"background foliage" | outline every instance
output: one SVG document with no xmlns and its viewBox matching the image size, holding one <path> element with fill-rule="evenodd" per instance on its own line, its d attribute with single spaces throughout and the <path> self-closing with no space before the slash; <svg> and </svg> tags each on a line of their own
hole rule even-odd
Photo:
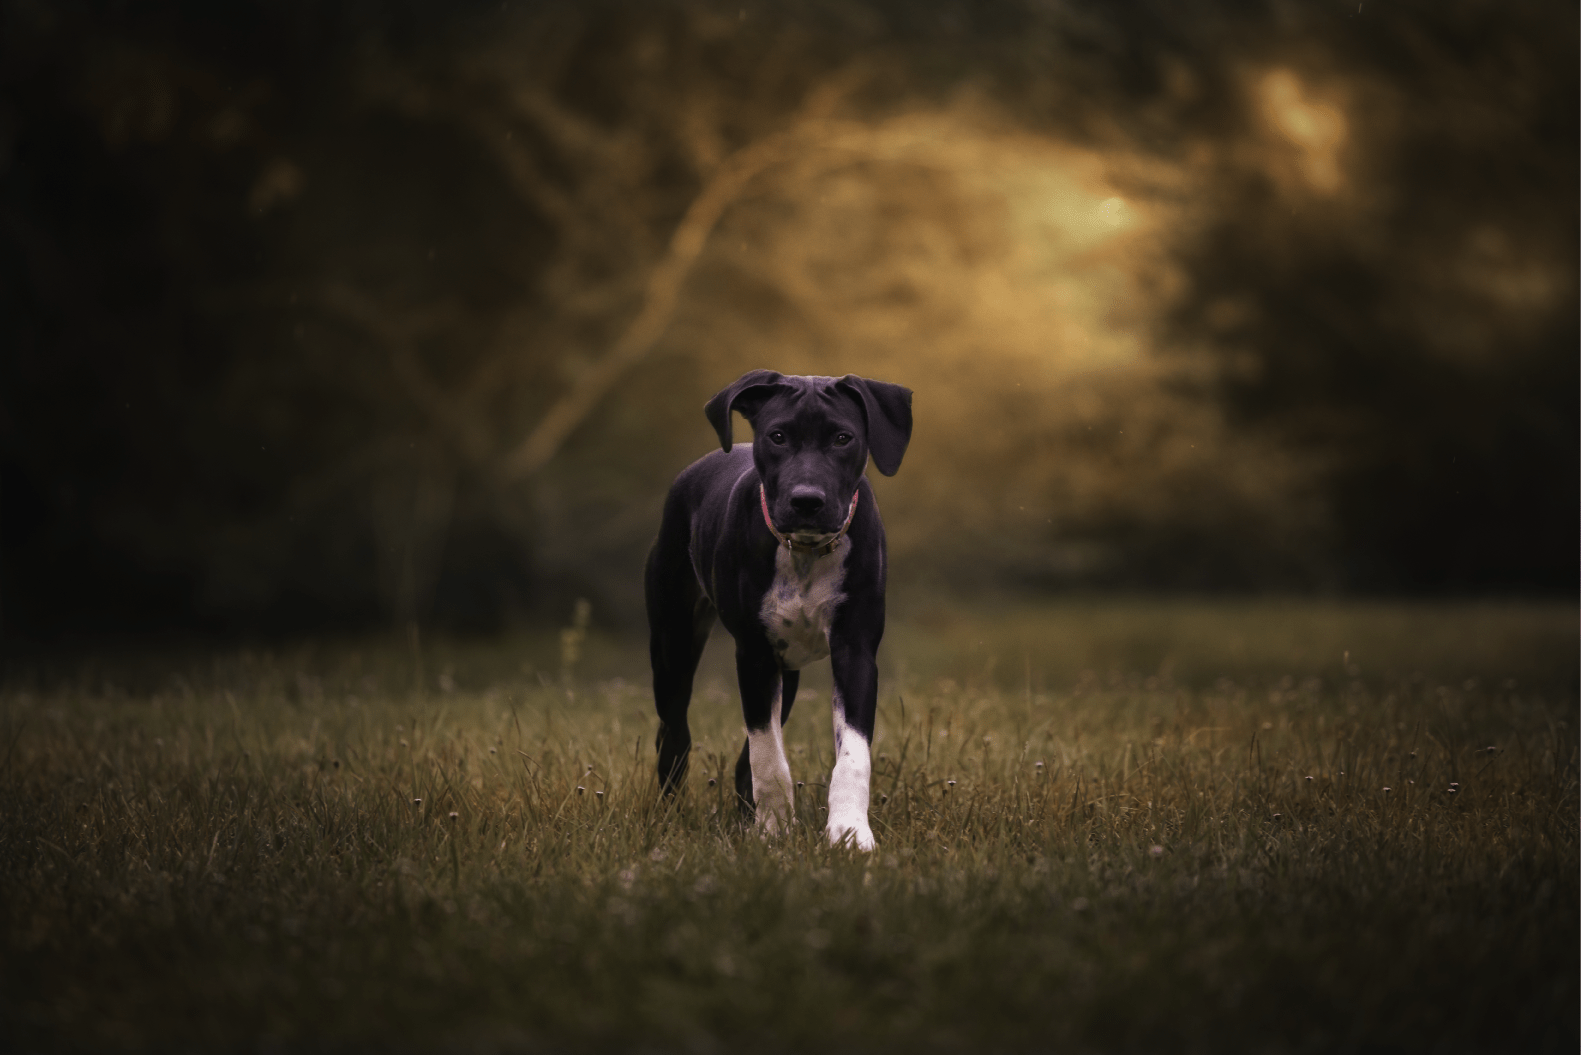
<svg viewBox="0 0 1581 1055">
<path fill-rule="evenodd" d="M 294 632 L 416 624 L 487 630 L 592 596 L 598 620 L 636 622 L 633 587 L 669 479 L 711 444 L 700 404 L 743 369 L 870 374 L 916 388 L 917 440 L 899 477 L 880 482 L 897 577 L 955 590 L 1068 588 L 1573 593 L 1577 568 L 1577 24 L 1573 6 L 1541 3 L 843 4 L 46 4 L 0 3 L 0 623 L 9 638 L 157 628 Z"/>
</svg>

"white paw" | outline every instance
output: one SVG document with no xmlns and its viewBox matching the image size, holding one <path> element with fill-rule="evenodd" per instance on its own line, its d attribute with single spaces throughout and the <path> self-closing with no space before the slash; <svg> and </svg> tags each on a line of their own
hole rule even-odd
<svg viewBox="0 0 1581 1055">
<path fill-rule="evenodd" d="M 863 852 L 870 852 L 876 849 L 876 841 L 869 826 L 865 820 L 854 822 L 837 821 L 831 817 L 828 828 L 828 834 L 831 846 L 845 845 Z"/>
<path fill-rule="evenodd" d="M 759 834 L 765 837 L 775 837 L 789 830 L 791 813 L 787 808 L 784 812 L 770 808 L 766 809 L 761 807 L 756 811 L 755 826 Z"/>
<path fill-rule="evenodd" d="M 764 782 L 763 787 L 755 787 L 755 827 L 763 836 L 778 836 L 788 831 L 794 818 L 794 809 L 788 781 L 780 782 Z"/>
</svg>

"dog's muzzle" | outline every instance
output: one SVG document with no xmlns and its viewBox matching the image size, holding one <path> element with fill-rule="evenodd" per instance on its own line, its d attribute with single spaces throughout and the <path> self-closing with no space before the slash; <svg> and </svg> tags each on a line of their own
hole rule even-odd
<svg viewBox="0 0 1581 1055">
<path fill-rule="evenodd" d="M 847 516 L 839 530 L 831 536 L 817 535 L 808 537 L 803 533 L 783 534 L 776 527 L 769 512 L 765 488 L 760 483 L 760 504 L 765 524 L 776 539 L 786 550 L 812 552 L 820 556 L 832 552 L 845 537 L 854 518 L 858 502 L 859 490 L 853 492 Z"/>
</svg>

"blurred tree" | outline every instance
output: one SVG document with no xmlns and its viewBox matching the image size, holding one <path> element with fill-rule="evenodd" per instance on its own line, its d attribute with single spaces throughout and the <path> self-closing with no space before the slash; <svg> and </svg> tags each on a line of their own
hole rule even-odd
<svg viewBox="0 0 1581 1055">
<path fill-rule="evenodd" d="M 310 4 L 58 9 L 0 2 L 0 625 L 7 634 L 162 626 L 294 630 L 428 622 L 480 629 L 590 595 L 601 618 L 632 610 L 637 572 L 669 476 L 711 444 L 697 408 L 712 390 L 751 366 L 889 377 L 918 389 L 919 432 L 905 473 L 880 483 L 899 573 L 957 588 L 1110 585 L 1150 589 L 1567 590 L 1575 588 L 1576 454 L 1575 12 L 1547 5 L 1391 4 L 1360 14 L 1347 6 L 930 4 L 421 5 L 390 10 Z"/>
<path fill-rule="evenodd" d="M 1576 11 L 1541 3 L 1368 6 L 1366 18 L 1320 20 L 1314 39 L 1269 42 L 1243 29 L 1235 49 L 1249 60 L 1240 71 L 1190 75 L 1197 106 L 1212 97 L 1246 129 L 1227 143 L 1195 146 L 1200 186 L 1211 196 L 1202 227 L 1179 247 L 1195 289 L 1173 312 L 1174 340 L 1217 348 L 1219 393 L 1238 431 L 1264 431 L 1286 447 L 1324 453 L 1323 484 L 1334 519 L 1333 583 L 1362 591 L 1574 591 L 1578 573 L 1573 530 L 1581 514 L 1577 490 L 1578 280 Z"/>
</svg>

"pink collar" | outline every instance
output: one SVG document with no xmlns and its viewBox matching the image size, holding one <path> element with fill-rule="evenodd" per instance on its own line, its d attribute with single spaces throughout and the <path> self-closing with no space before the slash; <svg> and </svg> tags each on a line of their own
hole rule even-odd
<svg viewBox="0 0 1581 1055">
<path fill-rule="evenodd" d="M 847 517 L 838 532 L 828 542 L 819 544 L 802 543 L 789 536 L 782 534 L 775 526 L 770 516 L 764 487 L 760 484 L 760 504 L 765 523 L 772 534 L 784 548 L 790 551 L 811 551 L 821 556 L 832 552 L 846 535 L 854 517 L 859 497 L 859 489 L 853 493 Z"/>
</svg>

